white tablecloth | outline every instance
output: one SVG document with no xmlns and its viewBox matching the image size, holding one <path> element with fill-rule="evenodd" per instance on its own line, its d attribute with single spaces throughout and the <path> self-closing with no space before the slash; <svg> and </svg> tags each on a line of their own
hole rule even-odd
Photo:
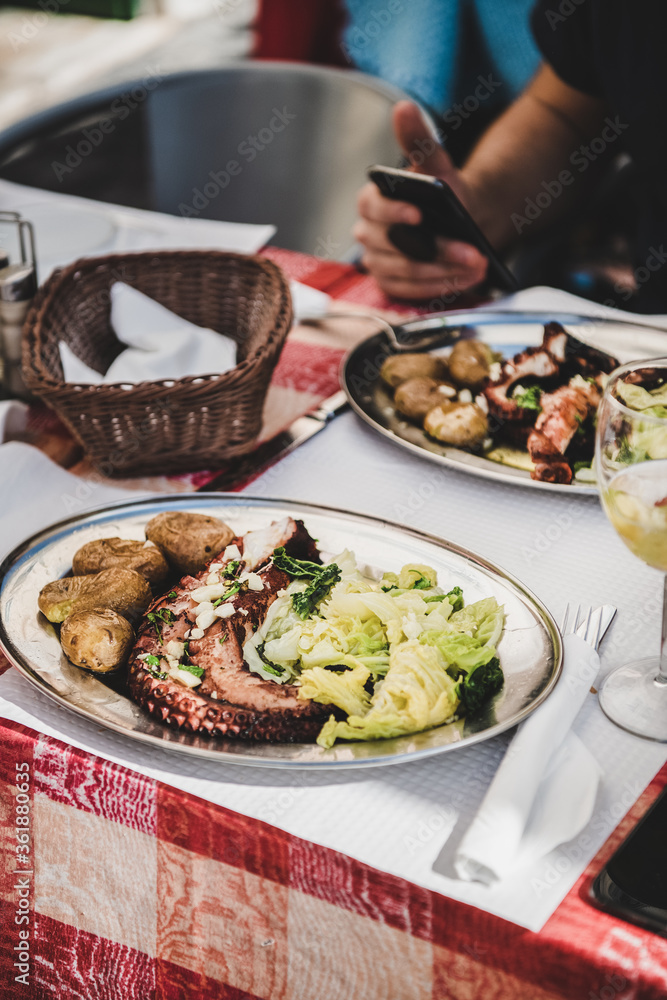
<svg viewBox="0 0 667 1000">
<path fill-rule="evenodd" d="M 140 747 L 65 712 L 36 691 L 13 670 L 0 677 L 0 714 L 247 815 L 258 818 L 431 889 L 481 907 L 537 931 L 561 901 L 594 854 L 666 759 L 666 749 L 625 734 L 607 721 L 591 693 L 574 727 L 601 765 L 603 777 L 594 816 L 582 835 L 511 879 L 491 888 L 455 880 L 452 865 L 453 851 L 477 807 L 504 751 L 507 736 L 421 762 L 352 773 L 289 773 L 208 762 L 191 762 Z M 631 556 L 608 524 L 595 498 L 557 495 L 493 483 L 443 469 L 406 454 L 369 431 L 353 414 L 344 414 L 310 442 L 270 470 L 248 490 L 253 495 L 302 499 L 365 512 L 432 532 L 478 552 L 520 578 L 560 618 L 567 601 L 616 605 L 620 612 L 602 648 L 603 670 L 629 657 L 655 652 L 660 634 L 661 576 Z M 0 446 L 0 547 L 5 549 L 44 524 L 119 496 L 123 492 L 80 482 L 25 445 Z"/>
</svg>

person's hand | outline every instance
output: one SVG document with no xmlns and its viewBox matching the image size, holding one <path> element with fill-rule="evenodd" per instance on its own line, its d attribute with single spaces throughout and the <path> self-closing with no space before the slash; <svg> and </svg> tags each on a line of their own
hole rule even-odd
<svg viewBox="0 0 667 1000">
<path fill-rule="evenodd" d="M 419 224 L 422 220 L 421 212 L 415 206 L 383 197 L 374 183 L 369 182 L 359 191 L 358 206 L 360 217 L 353 230 L 354 237 L 364 248 L 362 262 L 386 293 L 396 298 L 417 300 L 430 299 L 457 294 L 480 283 L 486 275 L 488 260 L 474 246 L 459 241 L 437 238 L 438 256 L 432 263 L 415 262 L 403 254 L 388 240 L 387 229 L 394 223 Z M 454 166 L 448 155 L 435 140 L 416 105 L 403 100 L 394 108 L 394 129 L 400 145 L 413 164 L 412 169 L 439 177 L 447 182 L 465 207 L 470 210 L 471 197 L 461 173 Z"/>
</svg>

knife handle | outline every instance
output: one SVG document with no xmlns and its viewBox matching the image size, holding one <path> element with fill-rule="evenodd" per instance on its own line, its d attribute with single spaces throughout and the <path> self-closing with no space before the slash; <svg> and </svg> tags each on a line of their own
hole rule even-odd
<svg viewBox="0 0 667 1000">
<path fill-rule="evenodd" d="M 325 400 L 313 411 L 308 415 L 324 423 L 329 421 L 348 405 L 347 394 L 342 390 L 339 391 Z"/>
</svg>

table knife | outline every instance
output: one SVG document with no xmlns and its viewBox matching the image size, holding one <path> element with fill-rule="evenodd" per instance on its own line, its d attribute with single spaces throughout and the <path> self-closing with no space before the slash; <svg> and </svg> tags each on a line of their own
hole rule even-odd
<svg viewBox="0 0 667 1000">
<path fill-rule="evenodd" d="M 198 492 L 221 491 L 230 491 L 241 485 L 250 478 L 258 475 L 278 460 L 283 458 L 325 428 L 330 421 L 349 406 L 345 391 L 339 390 L 319 404 L 315 410 L 294 420 L 287 428 L 260 445 L 251 453 L 231 462 L 209 482 L 199 488 Z"/>
</svg>

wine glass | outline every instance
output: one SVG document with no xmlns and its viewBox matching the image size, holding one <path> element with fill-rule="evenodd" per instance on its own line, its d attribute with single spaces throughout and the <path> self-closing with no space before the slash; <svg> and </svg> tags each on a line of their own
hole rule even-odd
<svg viewBox="0 0 667 1000">
<path fill-rule="evenodd" d="M 628 364 L 616 370 L 608 381 L 598 410 L 595 467 L 603 507 L 614 528 L 631 551 L 649 565 L 667 573 L 667 358 Z M 666 576 L 660 656 L 638 660 L 617 668 L 610 673 L 600 688 L 599 698 L 602 709 L 613 722 L 631 733 L 660 742 L 667 742 L 667 580 Z"/>
</svg>

